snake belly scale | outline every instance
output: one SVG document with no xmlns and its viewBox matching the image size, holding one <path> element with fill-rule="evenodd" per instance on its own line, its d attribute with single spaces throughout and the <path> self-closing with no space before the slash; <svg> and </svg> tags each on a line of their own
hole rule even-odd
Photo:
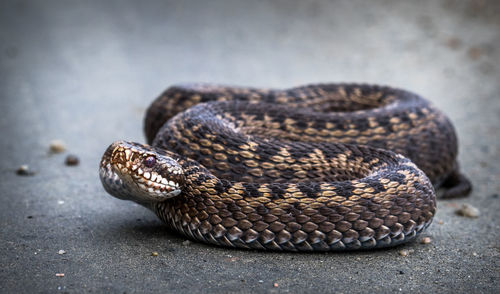
<svg viewBox="0 0 500 294">
<path fill-rule="evenodd" d="M 443 197 L 465 196 L 471 191 L 471 183 L 459 172 L 457 162 L 457 141 L 454 129 L 448 118 L 425 99 L 410 92 L 389 87 L 353 84 L 318 84 L 282 90 L 262 89 L 197 84 L 172 86 L 153 102 L 146 113 L 145 128 L 148 144 L 119 141 L 110 145 L 103 155 L 100 165 L 100 178 L 106 190 L 115 197 L 134 201 L 151 209 L 171 228 L 194 240 L 229 247 L 295 251 L 331 251 L 375 248 L 392 246 L 412 240 L 430 225 L 436 210 L 435 188 L 443 188 Z"/>
</svg>

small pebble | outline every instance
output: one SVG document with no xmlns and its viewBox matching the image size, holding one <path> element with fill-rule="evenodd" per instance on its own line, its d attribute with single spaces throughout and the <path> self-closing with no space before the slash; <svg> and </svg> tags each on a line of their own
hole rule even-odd
<svg viewBox="0 0 500 294">
<path fill-rule="evenodd" d="M 158 252 L 154 251 L 154 253 L 153 251 L 151 255 L 154 256 L 158 256 Z"/>
<path fill-rule="evenodd" d="M 409 250 L 405 249 L 403 249 L 399 251 L 399 255 L 403 256 L 404 257 L 408 256 L 409 254 Z"/>
<path fill-rule="evenodd" d="M 457 49 L 459 48 L 461 44 L 461 40 L 455 37 L 451 37 L 453 38 L 449 38 L 446 42 L 446 44 L 449 48 L 453 49 Z"/>
<path fill-rule="evenodd" d="M 66 254 L 66 251 L 64 250 L 59 250 L 58 253 L 60 255 Z"/>
<path fill-rule="evenodd" d="M 182 242 L 182 245 L 187 246 L 191 244 L 191 241 L 190 240 L 186 240 Z"/>
<path fill-rule="evenodd" d="M 258 280 L 259 283 L 263 283 L 265 281 L 261 280 Z"/>
<path fill-rule="evenodd" d="M 472 218 L 477 218 L 480 214 L 479 209 L 469 204 L 463 204 L 459 209 L 455 210 L 455 213 L 460 216 Z"/>
<path fill-rule="evenodd" d="M 79 164 L 79 159 L 76 155 L 70 154 L 66 156 L 65 163 L 68 166 L 75 166 Z"/>
<path fill-rule="evenodd" d="M 21 165 L 16 171 L 17 175 L 27 176 L 31 176 L 35 174 L 35 172 L 31 170 L 30 169 L 28 165 Z"/>
<path fill-rule="evenodd" d="M 63 277 L 66 275 L 63 273 L 56 273 L 56 275 L 55 273 L 56 277 Z"/>
<path fill-rule="evenodd" d="M 480 58 L 483 52 L 482 52 L 481 48 L 475 47 L 470 47 L 467 53 L 470 59 L 471 58 L 472 60 L 476 60 Z"/>
<path fill-rule="evenodd" d="M 405 272 L 401 270 L 400 269 L 399 274 L 403 275 L 404 273 Z"/>
<path fill-rule="evenodd" d="M 430 237 L 425 237 L 421 239 L 420 243 L 423 244 L 428 244 L 432 242 L 430 241 L 432 241 Z"/>
<path fill-rule="evenodd" d="M 66 149 L 64 142 L 60 140 L 52 140 L 54 141 L 50 142 L 49 149 L 50 147 L 50 152 L 55 153 L 61 153 L 65 151 Z"/>
</svg>

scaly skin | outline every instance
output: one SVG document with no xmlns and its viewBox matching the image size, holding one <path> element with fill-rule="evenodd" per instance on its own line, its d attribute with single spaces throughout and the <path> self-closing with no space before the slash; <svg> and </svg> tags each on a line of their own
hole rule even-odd
<svg viewBox="0 0 500 294">
<path fill-rule="evenodd" d="M 151 145 L 116 141 L 106 151 L 101 162 L 101 179 L 107 191 L 118 198 L 133 200 L 151 209 L 172 228 L 196 240 L 219 245 L 236 247 L 294 251 L 363 249 L 396 245 L 413 239 L 429 225 L 435 212 L 435 196 L 433 185 L 448 187 L 449 196 L 463 195 L 470 191 L 470 183 L 458 173 L 456 162 L 457 146 L 455 133 L 449 120 L 425 100 L 412 93 L 387 87 L 341 84 L 307 86 L 286 90 L 266 90 L 199 85 L 171 87 L 152 104 L 146 116 L 146 134 Z"/>
</svg>

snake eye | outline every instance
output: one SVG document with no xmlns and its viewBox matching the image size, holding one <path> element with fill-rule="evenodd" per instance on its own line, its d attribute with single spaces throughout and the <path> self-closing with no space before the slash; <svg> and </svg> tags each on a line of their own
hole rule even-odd
<svg viewBox="0 0 500 294">
<path fill-rule="evenodd" d="M 156 162 L 156 160 L 154 156 L 149 156 L 145 158 L 143 162 L 146 167 L 150 168 L 154 166 Z"/>
</svg>

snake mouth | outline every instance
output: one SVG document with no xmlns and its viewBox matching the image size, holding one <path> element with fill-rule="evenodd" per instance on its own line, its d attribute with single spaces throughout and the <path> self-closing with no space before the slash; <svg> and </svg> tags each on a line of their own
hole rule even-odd
<svg viewBox="0 0 500 294">
<path fill-rule="evenodd" d="M 104 154 L 101 163 L 101 179 L 107 191 L 117 198 L 131 200 L 142 203 L 162 201 L 176 196 L 181 193 L 184 180 L 183 170 L 177 162 L 173 159 L 157 152 L 151 146 L 135 143 L 122 141 L 118 141 L 110 145 Z"/>
<path fill-rule="evenodd" d="M 132 177 L 133 180 L 141 189 L 146 190 L 150 193 L 155 193 L 160 195 L 166 193 L 171 193 L 176 197 L 180 192 L 180 187 L 178 183 L 166 179 L 156 172 L 145 172 L 140 168 L 135 165 L 131 167 L 132 174 L 128 173 L 129 169 L 118 163 L 114 168 L 117 173 L 125 177 L 128 176 Z M 125 168 L 126 172 L 124 174 L 123 172 Z"/>
</svg>

